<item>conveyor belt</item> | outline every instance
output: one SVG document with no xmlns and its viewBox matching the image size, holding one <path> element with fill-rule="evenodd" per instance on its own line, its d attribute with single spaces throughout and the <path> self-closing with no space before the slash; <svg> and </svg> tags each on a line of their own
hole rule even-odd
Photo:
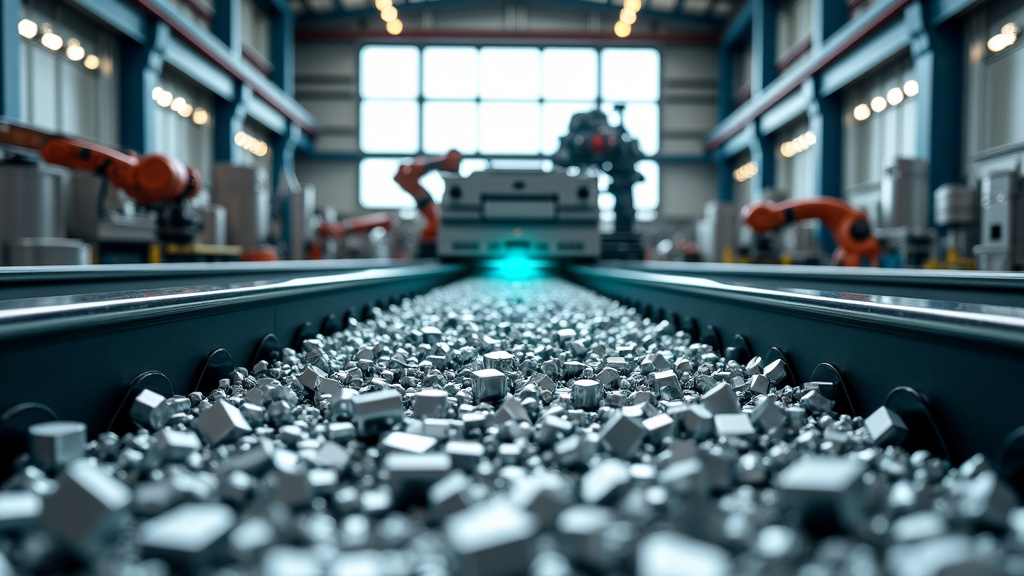
<svg viewBox="0 0 1024 576">
<path fill-rule="evenodd" d="M 847 292 L 885 296 L 896 296 L 967 303 L 992 304 L 1012 306 L 1022 306 L 1024 290 L 1024 273 L 998 272 L 873 268 L 854 268 L 823 266 L 671 262 L 649 261 L 617 261 L 603 263 L 612 267 L 677 276 L 689 276 L 742 285 L 773 289 L 797 288 L 833 292 Z"/>
<path fill-rule="evenodd" d="M 461 265 L 411 264 L 328 275 L 329 270 L 356 270 L 374 262 L 348 262 L 156 267 L 143 277 L 128 278 L 135 270 L 37 270 L 31 282 L 7 282 L 21 291 L 60 290 L 62 278 L 71 293 L 117 283 L 131 288 L 112 293 L 57 296 L 0 302 L 0 359 L 6 367 L 0 410 L 41 399 L 61 417 L 86 421 L 95 432 L 104 428 L 120 393 L 135 376 L 150 369 L 165 373 L 179 393 L 194 387 L 197 368 L 211 351 L 225 348 L 236 364 L 248 364 L 262 337 L 273 332 L 281 345 L 294 345 L 300 330 L 313 335 L 327 323 L 339 328 L 344 317 L 437 286 L 467 273 Z M 893 273 L 851 274 L 844 270 L 746 267 L 737 273 L 722 267 L 703 267 L 704 276 L 731 276 L 725 282 L 680 275 L 700 268 L 667 268 L 675 274 L 657 274 L 618 266 L 570 266 L 568 278 L 636 306 L 644 314 L 671 319 L 681 326 L 692 319 L 707 337 L 709 324 L 717 329 L 723 347 L 731 344 L 734 333 L 748 337 L 753 353 L 765 354 L 769 346 L 780 347 L 791 356 L 797 376 L 806 380 L 819 362 L 832 362 L 846 374 L 855 411 L 862 415 L 881 405 L 892 387 L 911 386 L 927 395 L 950 444 L 951 456 L 955 461 L 980 450 L 995 457 L 1006 434 L 1024 422 L 1011 401 L 1024 361 L 1024 309 L 1001 306 L 886 296 L 921 283 L 918 275 Z M 973 294 L 968 302 L 1006 293 L 1005 284 L 1016 287 L 1020 280 L 972 275 L 957 284 L 955 274 L 941 275 L 950 294 Z M 848 284 L 856 289 L 871 288 L 881 295 L 777 287 L 808 282 L 815 278 L 832 289 Z M 149 282 L 174 288 L 139 290 Z M 263 281 L 242 282 L 262 273 Z"/>
</svg>

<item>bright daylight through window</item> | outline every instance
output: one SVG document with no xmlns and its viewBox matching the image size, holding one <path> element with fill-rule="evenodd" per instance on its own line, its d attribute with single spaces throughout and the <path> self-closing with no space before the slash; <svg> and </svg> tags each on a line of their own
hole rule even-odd
<svg viewBox="0 0 1024 576">
<path fill-rule="evenodd" d="M 620 121 L 614 106 L 624 104 L 624 126 L 647 156 L 658 154 L 660 143 L 660 53 L 652 48 L 553 48 L 430 46 L 425 47 L 368 45 L 361 50 L 359 62 L 360 127 L 359 147 L 366 156 L 359 166 L 359 204 L 368 209 L 412 208 L 414 200 L 392 180 L 403 158 L 422 154 L 437 155 L 455 149 L 464 155 L 462 174 L 488 167 L 487 159 L 502 159 L 502 166 L 517 165 L 551 170 L 551 162 L 544 159 L 555 152 L 574 114 L 600 108 L 614 125 Z M 639 211 L 654 211 L 659 205 L 659 166 L 654 160 L 643 160 L 636 167 L 647 179 L 634 186 L 634 201 Z M 424 178 L 424 186 L 439 202 L 444 189 L 442 178 L 435 173 Z M 608 194 L 602 194 L 602 210 L 614 202 Z"/>
</svg>

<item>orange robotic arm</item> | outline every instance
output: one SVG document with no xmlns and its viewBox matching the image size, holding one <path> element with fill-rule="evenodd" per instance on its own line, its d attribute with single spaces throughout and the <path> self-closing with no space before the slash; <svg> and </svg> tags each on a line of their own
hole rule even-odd
<svg viewBox="0 0 1024 576">
<path fill-rule="evenodd" d="M 392 223 L 390 213 L 378 212 L 349 218 L 336 222 L 323 222 L 319 228 L 319 233 L 322 238 L 342 238 L 349 234 L 368 231 L 376 227 L 382 227 L 386 229 L 390 229 Z"/>
<path fill-rule="evenodd" d="M 872 265 L 877 266 L 881 248 L 879 242 L 871 233 L 865 214 L 839 199 L 830 197 L 819 197 L 808 199 L 794 199 L 776 203 L 768 202 L 756 202 L 744 206 L 741 213 L 742 219 L 758 233 L 776 229 L 792 221 L 814 218 L 821 220 L 838 245 L 833 255 L 833 263 L 849 266 L 860 266 L 866 258 Z"/>
<path fill-rule="evenodd" d="M 91 141 L 66 137 L 37 130 L 5 120 L 0 121 L 0 143 L 39 151 L 43 159 L 50 163 L 103 174 L 142 205 L 181 200 L 195 195 L 201 187 L 201 179 L 197 170 L 174 158 L 159 154 L 152 154 L 140 157 L 133 152 L 124 152 Z"/>
<path fill-rule="evenodd" d="M 451 172 L 457 172 L 463 156 L 458 152 L 452 149 L 446 156 L 428 157 L 422 157 L 415 159 L 412 163 L 402 165 L 395 177 L 396 182 L 413 196 L 419 209 L 428 222 L 421 235 L 421 245 L 435 245 L 440 218 L 439 209 L 427 192 L 419 183 L 419 178 L 433 170 L 439 170 Z"/>
</svg>

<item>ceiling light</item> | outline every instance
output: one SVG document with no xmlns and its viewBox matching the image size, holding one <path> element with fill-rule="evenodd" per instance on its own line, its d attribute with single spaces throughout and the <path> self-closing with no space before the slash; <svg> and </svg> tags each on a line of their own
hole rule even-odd
<svg viewBox="0 0 1024 576">
<path fill-rule="evenodd" d="M 780 152 L 784 158 L 790 158 L 796 154 L 795 148 L 792 142 L 784 142 L 780 147 Z"/>
<path fill-rule="evenodd" d="M 187 118 L 193 113 L 194 109 L 192 105 L 186 103 L 182 108 L 182 109 L 177 111 L 182 118 Z"/>
<path fill-rule="evenodd" d="M 403 30 L 403 25 L 401 20 L 397 18 L 387 23 L 386 28 L 388 33 L 392 35 L 399 35 Z"/>
<path fill-rule="evenodd" d="M 20 35 L 28 39 L 34 38 L 38 32 L 38 25 L 34 21 L 27 19 L 22 19 L 18 24 L 18 30 Z"/>
<path fill-rule="evenodd" d="M 854 107 L 853 112 L 853 116 L 855 120 L 860 121 L 864 121 L 868 119 L 871 115 L 871 111 L 868 105 L 864 103 L 861 103 Z"/>
<path fill-rule="evenodd" d="M 169 107 L 174 99 L 173 94 L 167 90 L 163 90 L 156 99 L 156 103 L 161 107 L 165 108 Z"/>
<path fill-rule="evenodd" d="M 247 135 L 243 132 L 240 131 L 235 134 L 234 139 L 235 144 L 239 146 L 243 146 L 246 141 Z"/>
<path fill-rule="evenodd" d="M 59 50 L 63 45 L 63 38 L 52 32 L 51 27 L 47 24 L 43 24 L 42 29 L 43 33 L 40 39 L 41 44 L 45 47 L 53 51 Z"/>
<path fill-rule="evenodd" d="M 160 96 L 164 91 L 163 87 L 157 86 L 152 89 L 151 94 L 152 99 L 155 101 L 159 100 Z"/>
<path fill-rule="evenodd" d="M 641 7 L 641 0 L 624 0 L 623 4 L 623 8 L 632 12 L 636 13 L 640 11 Z"/>
<path fill-rule="evenodd" d="M 632 25 L 636 22 L 637 18 L 636 12 L 628 10 L 624 8 L 620 12 L 620 16 L 619 20 L 629 25 Z"/>
<path fill-rule="evenodd" d="M 998 52 L 1014 44 L 1017 40 L 1020 33 L 1020 28 L 1014 23 L 1007 23 L 1002 27 L 1000 32 L 988 40 L 987 45 L 988 49 L 993 52 Z"/>
<path fill-rule="evenodd" d="M 392 0 L 375 0 L 375 6 L 379 11 L 383 11 L 385 9 L 393 6 Z"/>
<path fill-rule="evenodd" d="M 628 24 L 620 20 L 616 22 L 613 28 L 614 33 L 617 37 L 621 38 L 625 38 L 629 36 L 631 32 L 631 25 Z"/>
<path fill-rule="evenodd" d="M 919 85 L 917 81 L 913 79 L 910 80 L 906 81 L 903 87 L 903 91 L 907 97 L 913 97 L 919 94 Z"/>
<path fill-rule="evenodd" d="M 904 98 L 904 95 L 900 87 L 893 87 L 887 92 L 886 97 L 887 102 L 892 106 L 896 106 L 903 102 Z"/>
<path fill-rule="evenodd" d="M 382 10 L 380 14 L 382 20 L 386 22 L 390 22 L 394 20 L 398 17 L 398 11 L 393 5 Z"/>
<path fill-rule="evenodd" d="M 179 112 L 184 109 L 187 103 L 184 98 L 179 96 L 173 99 L 170 105 L 170 109 L 175 112 Z"/>
<path fill-rule="evenodd" d="M 73 38 L 68 41 L 66 52 L 67 59 L 76 62 L 82 60 L 85 56 L 85 51 L 78 40 Z"/>
<path fill-rule="evenodd" d="M 100 64 L 100 60 L 98 56 L 91 54 L 86 56 L 83 62 L 84 67 L 90 70 L 95 70 L 99 68 Z"/>
<path fill-rule="evenodd" d="M 870 104 L 871 108 L 875 113 L 879 113 L 885 110 L 887 106 L 887 103 L 884 97 L 876 96 L 871 100 Z"/>
<path fill-rule="evenodd" d="M 197 125 L 201 126 L 207 124 L 209 120 L 209 114 L 204 108 L 200 107 L 196 107 L 193 112 L 192 117 L 193 122 Z"/>
</svg>

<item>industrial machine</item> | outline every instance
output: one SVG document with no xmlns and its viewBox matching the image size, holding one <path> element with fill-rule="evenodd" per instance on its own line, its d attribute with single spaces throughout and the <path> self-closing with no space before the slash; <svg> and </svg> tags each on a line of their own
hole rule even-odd
<svg viewBox="0 0 1024 576">
<path fill-rule="evenodd" d="M 981 226 L 981 243 L 974 248 L 974 254 L 978 262 L 978 268 L 984 270 L 1024 270 L 1024 198 L 1021 191 L 1021 176 L 1016 172 L 999 172 L 982 177 L 980 186 Z"/>
<path fill-rule="evenodd" d="M 632 188 L 635 183 L 643 181 L 643 177 L 635 168 L 636 162 L 644 158 L 636 141 L 627 133 L 622 125 L 610 127 L 606 115 L 598 109 L 590 112 L 575 114 L 571 120 L 568 133 L 561 138 L 560 145 L 552 159 L 556 165 L 567 167 L 594 168 L 602 170 L 612 177 L 608 190 L 615 198 L 615 231 L 602 238 L 602 257 L 617 259 L 643 259 L 643 248 L 638 234 L 634 231 L 635 215 L 632 196 Z M 621 118 L 624 106 L 620 105 L 615 107 Z"/>
<path fill-rule="evenodd" d="M 504 170 L 486 170 L 463 177 L 449 175 L 445 177 L 446 192 L 441 207 L 441 217 L 438 235 L 438 255 L 443 258 L 503 258 L 510 255 L 543 259 L 592 259 L 601 256 L 601 236 L 598 228 L 597 179 L 583 176 L 569 176 L 563 172 Z"/>
<path fill-rule="evenodd" d="M 830 197 L 818 197 L 810 199 L 795 199 L 778 202 L 757 202 L 744 206 L 741 213 L 744 222 L 756 232 L 763 232 L 777 229 L 791 222 L 806 219 L 819 219 L 832 236 L 837 245 L 832 257 L 832 263 L 848 266 L 878 265 L 881 246 L 872 233 L 865 214 L 839 199 Z"/>
</svg>

